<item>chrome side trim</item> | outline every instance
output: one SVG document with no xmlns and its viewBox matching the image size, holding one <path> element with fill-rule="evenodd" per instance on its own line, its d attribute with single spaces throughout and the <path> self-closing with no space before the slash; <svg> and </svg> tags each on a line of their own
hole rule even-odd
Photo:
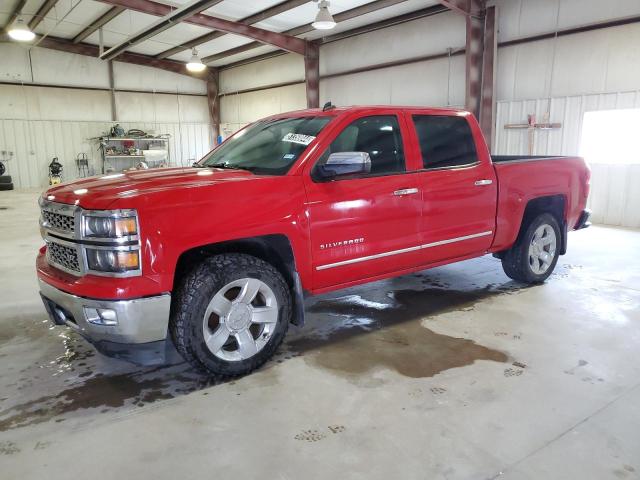
<svg viewBox="0 0 640 480">
<path fill-rule="evenodd" d="M 327 264 L 316 267 L 316 270 L 322 270 L 365 261 L 386 257 L 418 250 L 422 249 L 422 246 L 416 246 L 403 249 L 391 251 L 353 259 L 341 261 L 335 263 Z"/>
<path fill-rule="evenodd" d="M 467 240 L 485 236 L 492 235 L 494 231 L 487 231 L 479 233 L 439 241 L 412 247 L 366 256 L 318 266 L 315 269 L 319 271 L 342 266 L 386 257 L 410 252 L 423 249 L 430 248 L 443 245 Z"/>
</svg>

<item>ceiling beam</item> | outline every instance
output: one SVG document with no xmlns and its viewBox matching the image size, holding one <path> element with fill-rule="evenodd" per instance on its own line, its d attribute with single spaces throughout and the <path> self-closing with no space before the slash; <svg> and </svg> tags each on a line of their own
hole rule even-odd
<svg viewBox="0 0 640 480">
<path fill-rule="evenodd" d="M 481 16 L 485 8 L 486 0 L 438 0 L 440 4 L 455 12 L 460 13 L 466 16 Z"/>
<path fill-rule="evenodd" d="M 148 39 L 170 28 L 183 21 L 187 20 L 197 14 L 214 6 L 223 0 L 195 0 L 173 11 L 151 25 L 141 30 L 124 41 L 119 44 L 112 47 L 101 55 L 101 58 L 105 60 L 112 60 L 132 46 L 139 44 Z"/>
<path fill-rule="evenodd" d="M 5 25 L 4 26 L 3 30 L 7 30 L 13 23 L 18 17 L 21 13 L 25 5 L 27 0 L 18 0 L 14 8 L 10 14 Z"/>
<path fill-rule="evenodd" d="M 334 15 L 334 19 L 338 23 L 365 15 L 386 8 L 405 2 L 407 0 L 377 0 L 367 4 L 344 11 Z M 208 63 L 251 50 L 263 46 L 257 42 L 252 42 L 247 44 L 212 55 L 206 57 L 201 60 L 205 63 Z M 310 23 L 283 32 L 288 35 L 295 36 L 301 35 L 315 30 Z M 440 10 L 442 7 L 437 6 L 435 7 L 429 7 L 423 10 L 437 9 Z"/>
<path fill-rule="evenodd" d="M 238 22 L 247 25 L 254 24 L 300 6 L 309 2 L 309 0 L 286 0 L 250 16 L 238 20 Z M 215 31 L 183 43 L 183 44 L 167 50 L 155 56 L 158 58 L 166 58 L 181 52 L 195 47 L 201 44 L 208 42 L 227 34 L 224 32 Z"/>
<path fill-rule="evenodd" d="M 32 18 L 28 25 L 30 30 L 34 31 L 38 25 L 42 22 L 51 9 L 54 7 L 58 0 L 45 0 L 34 16 Z"/>
<path fill-rule="evenodd" d="M 250 26 L 200 13 L 199 13 L 185 20 L 185 22 L 216 30 L 251 38 L 261 43 L 271 45 L 293 53 L 304 55 L 306 46 L 306 41 L 295 37 Z M 164 16 L 170 14 L 175 9 L 169 5 L 157 2 L 153 0 L 99 0 L 101 2 L 116 6 L 122 6 L 131 10 L 158 16 Z"/>
<path fill-rule="evenodd" d="M 105 13 L 94 21 L 73 38 L 73 43 L 78 43 L 83 41 L 92 34 L 126 10 L 124 7 L 117 6 L 111 8 Z"/>
<path fill-rule="evenodd" d="M 160 60 L 151 56 L 130 52 L 126 52 L 120 56 L 114 61 L 152 67 L 188 76 L 202 80 L 206 80 L 209 73 L 207 70 L 200 72 L 191 72 L 187 70 L 185 63 L 166 59 Z M 70 40 L 51 36 L 36 35 L 37 47 L 44 48 L 98 58 L 99 54 L 99 46 L 86 43 L 74 43 Z M 11 42 L 7 35 L 0 35 L 0 42 Z M 213 70 L 210 66 L 209 70 Z"/>
</svg>

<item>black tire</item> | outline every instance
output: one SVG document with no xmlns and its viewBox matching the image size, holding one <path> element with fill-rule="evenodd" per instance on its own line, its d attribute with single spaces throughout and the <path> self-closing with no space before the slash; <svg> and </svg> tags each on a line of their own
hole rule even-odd
<svg viewBox="0 0 640 480">
<path fill-rule="evenodd" d="M 516 242 L 511 249 L 505 252 L 502 257 L 502 263 L 503 269 L 507 276 L 517 281 L 534 284 L 538 283 L 542 283 L 551 275 L 558 261 L 562 235 L 561 230 L 556 217 L 548 213 L 543 213 L 532 219 L 527 225 L 523 226 Z M 529 248 L 532 242 L 536 230 L 543 225 L 547 225 L 551 227 L 555 233 L 556 245 L 552 261 L 548 268 L 542 273 L 536 273 L 531 265 L 529 255 Z"/>
<path fill-rule="evenodd" d="M 0 176 L 4 175 L 5 171 L 6 171 L 6 167 L 5 167 L 4 163 L 0 162 Z"/>
<path fill-rule="evenodd" d="M 233 377 L 248 374 L 265 363 L 275 352 L 285 337 L 292 314 L 292 300 L 290 290 L 280 272 L 267 262 L 247 254 L 221 254 L 206 259 L 185 276 L 175 295 L 169 327 L 173 342 L 180 355 L 196 369 L 205 371 L 217 378 Z M 205 314 L 210 301 L 230 283 L 243 279 L 258 279 L 269 287 L 277 300 L 277 320 L 270 337 L 260 351 L 245 359 L 230 361 L 219 358 L 206 346 L 203 330 Z"/>
<path fill-rule="evenodd" d="M 3 184 L 12 183 L 12 177 L 9 175 L 3 175 L 1 176 L 0 177 L 0 184 Z"/>
<path fill-rule="evenodd" d="M 7 191 L 15 189 L 13 183 L 0 183 L 0 191 Z"/>
</svg>

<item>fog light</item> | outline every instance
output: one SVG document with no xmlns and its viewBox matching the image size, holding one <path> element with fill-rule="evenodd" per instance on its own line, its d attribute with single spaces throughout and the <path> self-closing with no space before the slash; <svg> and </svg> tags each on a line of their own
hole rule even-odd
<svg viewBox="0 0 640 480">
<path fill-rule="evenodd" d="M 117 315 L 115 311 L 111 309 L 88 307 L 84 306 L 84 311 L 85 317 L 88 322 L 93 324 L 107 326 L 112 326 L 117 325 Z"/>
</svg>

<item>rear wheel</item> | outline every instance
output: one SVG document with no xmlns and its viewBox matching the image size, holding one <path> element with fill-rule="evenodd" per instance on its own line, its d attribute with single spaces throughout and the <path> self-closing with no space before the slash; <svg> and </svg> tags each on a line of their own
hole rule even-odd
<svg viewBox="0 0 640 480">
<path fill-rule="evenodd" d="M 171 322 L 171 333 L 176 347 L 183 357 L 196 368 L 206 370 L 215 376 L 226 377 L 246 374 L 257 368 L 270 358 L 284 339 L 291 316 L 291 296 L 284 278 L 273 266 L 255 257 L 242 254 L 224 254 L 209 258 L 186 276 L 178 293 L 176 306 Z"/>
<path fill-rule="evenodd" d="M 551 275 L 558 261 L 561 236 L 561 232 L 558 222 L 554 216 L 548 213 L 544 213 L 534 218 L 520 235 L 514 246 L 509 250 L 505 252 L 502 258 L 502 265 L 505 272 L 512 279 L 528 283 L 542 283 Z"/>
</svg>

